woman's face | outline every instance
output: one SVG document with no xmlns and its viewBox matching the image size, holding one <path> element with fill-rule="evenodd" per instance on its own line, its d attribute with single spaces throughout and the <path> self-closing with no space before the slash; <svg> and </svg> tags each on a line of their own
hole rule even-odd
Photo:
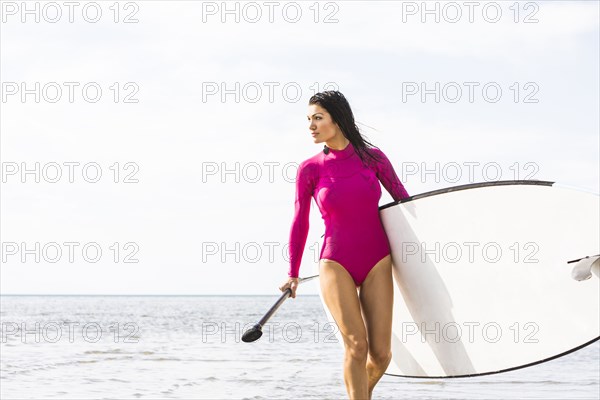
<svg viewBox="0 0 600 400">
<path fill-rule="evenodd" d="M 330 114 L 323 108 L 317 104 L 313 104 L 308 106 L 308 111 L 309 131 L 313 137 L 314 143 L 320 143 L 329 141 L 339 135 L 343 135 L 339 127 L 332 119 Z"/>
</svg>

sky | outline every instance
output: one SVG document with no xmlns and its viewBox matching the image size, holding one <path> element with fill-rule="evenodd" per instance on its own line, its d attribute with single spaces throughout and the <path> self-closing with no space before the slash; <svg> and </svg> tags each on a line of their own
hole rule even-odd
<svg viewBox="0 0 600 400">
<path fill-rule="evenodd" d="M 215 2 L 181 1 L 80 2 L 73 10 L 62 2 L 5 2 L 1 3 L 0 48 L 0 154 L 2 173 L 0 200 L 2 258 L 0 268 L 0 294 L 279 294 L 278 287 L 286 279 L 289 264 L 286 248 L 294 210 L 294 181 L 297 164 L 321 151 L 322 144 L 314 144 L 306 117 L 310 95 L 322 90 L 339 89 L 349 101 L 362 134 L 387 155 L 410 195 L 467 183 L 516 179 L 546 180 L 597 194 L 600 190 L 599 64 L 599 3 L 595 1 L 475 2 L 471 9 L 462 2 L 427 2 L 394 1 L 276 2 Z M 299 276 L 315 275 L 324 227 L 318 207 L 312 200 L 309 233 Z M 315 279 L 301 289 L 308 294 L 319 293 Z M 392 197 L 384 190 L 379 205 L 390 203 Z"/>
</svg>

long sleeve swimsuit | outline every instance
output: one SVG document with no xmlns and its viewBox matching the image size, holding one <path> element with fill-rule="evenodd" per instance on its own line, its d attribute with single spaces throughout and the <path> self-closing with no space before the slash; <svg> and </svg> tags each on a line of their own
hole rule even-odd
<svg viewBox="0 0 600 400">
<path fill-rule="evenodd" d="M 337 262 L 348 271 L 356 286 L 360 286 L 372 268 L 382 259 L 390 253 L 390 246 L 380 218 L 378 202 L 382 194 L 379 181 L 396 201 L 410 196 L 398 178 L 389 160 L 381 150 L 372 147 L 367 150 L 377 154 L 381 160 L 364 165 L 352 144 L 348 144 L 343 150 L 329 149 L 328 155 L 323 151 L 301 163 L 296 178 L 295 211 L 289 237 L 289 254 L 290 264 L 288 276 L 297 278 L 308 234 L 311 197 L 315 199 L 325 223 L 325 235 L 319 258 Z"/>
</svg>

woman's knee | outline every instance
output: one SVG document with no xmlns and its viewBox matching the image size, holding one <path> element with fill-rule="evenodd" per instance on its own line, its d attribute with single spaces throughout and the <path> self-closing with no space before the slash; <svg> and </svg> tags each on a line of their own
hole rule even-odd
<svg viewBox="0 0 600 400">
<path fill-rule="evenodd" d="M 345 339 L 345 347 L 347 355 L 354 359 L 361 360 L 366 360 L 368 355 L 368 343 L 366 338 L 349 337 Z"/>
<path fill-rule="evenodd" d="M 376 349 L 378 350 L 373 350 L 369 351 L 369 356 L 374 364 L 378 365 L 387 366 L 390 362 L 392 358 L 392 354 L 390 350 L 388 349 Z"/>
</svg>

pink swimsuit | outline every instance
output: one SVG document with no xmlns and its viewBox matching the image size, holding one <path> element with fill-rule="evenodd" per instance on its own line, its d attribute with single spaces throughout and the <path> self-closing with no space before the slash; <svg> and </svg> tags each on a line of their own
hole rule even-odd
<svg viewBox="0 0 600 400">
<path fill-rule="evenodd" d="M 382 160 L 369 167 L 364 165 L 350 142 L 343 150 L 330 149 L 327 155 L 322 151 L 300 164 L 296 179 L 295 212 L 289 238 L 290 269 L 287 276 L 298 277 L 299 269 L 309 230 L 309 216 L 311 197 L 315 199 L 325 223 L 325 236 L 319 259 L 326 259 L 338 262 L 348 271 L 357 286 L 361 285 L 372 268 L 382 259 L 390 253 L 390 246 L 380 218 L 378 203 L 382 193 L 379 180 L 396 202 L 409 196 L 396 174 L 390 162 L 381 150 L 374 148 L 368 149 L 378 154 Z"/>
</svg>

